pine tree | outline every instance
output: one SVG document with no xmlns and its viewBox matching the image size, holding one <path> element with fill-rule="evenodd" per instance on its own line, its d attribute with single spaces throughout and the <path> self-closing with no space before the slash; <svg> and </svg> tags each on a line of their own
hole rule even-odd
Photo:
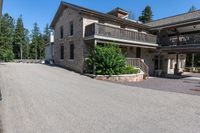
<svg viewBox="0 0 200 133">
<path fill-rule="evenodd" d="M 14 28 L 14 20 L 10 15 L 6 13 L 6 14 L 1 17 L 0 20 L 0 60 L 7 61 L 9 61 L 13 59 L 14 55 L 12 51 L 13 47 L 12 42 L 13 42 Z"/>
<path fill-rule="evenodd" d="M 190 8 L 188 12 L 192 12 L 196 11 L 196 8 L 193 4 L 191 8 Z"/>
<path fill-rule="evenodd" d="M 26 29 L 24 28 L 22 16 L 20 16 L 17 20 L 17 21 L 15 29 L 14 39 L 13 46 L 14 46 L 13 49 L 15 56 L 16 59 L 23 59 L 24 56 L 23 56 L 26 51 L 24 51 L 24 47 L 25 48 L 27 44 L 26 43 L 26 33 L 25 35 Z"/>
<path fill-rule="evenodd" d="M 23 57 L 26 59 L 30 58 L 29 57 L 29 47 L 30 43 L 29 30 L 27 29 L 26 28 L 24 32 L 25 36 L 25 44 L 27 45 L 24 45 L 23 50 Z"/>
<path fill-rule="evenodd" d="M 40 30 L 37 23 L 34 23 L 34 27 L 32 31 L 31 36 L 32 40 L 30 46 L 30 58 L 33 59 L 38 59 L 38 42 L 39 44 L 38 39 L 40 34 Z"/>
<path fill-rule="evenodd" d="M 139 18 L 139 22 L 140 21 L 144 23 L 150 22 L 152 20 L 153 14 L 150 6 L 148 4 L 142 12 L 142 14 Z"/>
<path fill-rule="evenodd" d="M 44 40 L 45 45 L 46 44 L 50 42 L 50 33 L 51 31 L 48 24 L 47 24 L 44 30 L 43 36 Z"/>
<path fill-rule="evenodd" d="M 40 59 L 44 59 L 45 55 L 45 41 L 42 34 L 40 34 L 38 40 L 38 58 Z"/>
</svg>

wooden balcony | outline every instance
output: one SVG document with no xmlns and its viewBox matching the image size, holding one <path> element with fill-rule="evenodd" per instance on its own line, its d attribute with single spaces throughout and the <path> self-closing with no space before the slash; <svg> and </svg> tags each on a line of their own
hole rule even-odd
<svg viewBox="0 0 200 133">
<path fill-rule="evenodd" d="M 194 33 L 192 34 L 187 34 L 168 37 L 162 38 L 160 38 L 160 44 L 163 46 L 179 46 L 183 45 L 183 46 L 187 45 L 200 44 L 200 33 Z"/>
<path fill-rule="evenodd" d="M 156 44 L 157 41 L 157 36 L 149 34 L 138 32 L 127 30 L 120 28 L 118 28 L 102 24 L 97 23 L 93 23 L 93 24 L 86 26 L 85 33 L 85 38 L 90 38 L 95 36 L 100 37 L 109 38 L 117 40 L 123 40 L 123 42 L 131 42 L 132 40 L 133 44 L 135 41 L 136 43 L 139 42 L 139 44 L 145 43 L 145 44 L 149 43 L 150 44 Z M 158 45 L 154 45 L 156 46 Z"/>
<path fill-rule="evenodd" d="M 191 34 L 186 34 L 177 36 L 173 36 L 161 38 L 160 37 L 159 42 L 160 46 L 162 46 L 162 48 L 164 51 L 175 52 L 181 52 L 185 53 L 190 52 L 199 52 L 200 50 L 200 33 L 195 33 Z"/>
</svg>

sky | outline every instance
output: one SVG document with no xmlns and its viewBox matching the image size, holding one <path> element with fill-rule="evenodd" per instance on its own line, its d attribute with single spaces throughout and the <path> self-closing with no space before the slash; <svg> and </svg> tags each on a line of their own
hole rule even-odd
<svg viewBox="0 0 200 133">
<path fill-rule="evenodd" d="M 142 11 L 145 7 L 146 5 L 150 5 L 152 7 L 153 15 L 153 20 L 157 19 L 188 12 L 189 8 L 193 5 L 198 9 L 200 9 L 200 0 L 64 0 L 64 1 L 78 5 L 105 13 L 117 7 L 119 7 L 125 9 L 125 10 L 134 12 L 134 16 L 137 20 L 138 16 L 140 16 Z M 42 31 L 43 31 L 46 24 L 50 24 L 58 8 L 61 1 L 62 0 L 4 0 L 3 11 L 3 13 L 8 13 L 16 19 L 21 15 L 23 16 L 24 26 L 30 30 L 33 28 L 33 24 L 36 22 L 38 23 L 41 30 Z"/>
</svg>

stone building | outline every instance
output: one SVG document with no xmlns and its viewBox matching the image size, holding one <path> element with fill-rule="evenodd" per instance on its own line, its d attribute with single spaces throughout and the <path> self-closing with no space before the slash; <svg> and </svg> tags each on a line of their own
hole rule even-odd
<svg viewBox="0 0 200 133">
<path fill-rule="evenodd" d="M 159 71 L 160 71 L 166 74 L 177 74 L 182 71 L 185 66 L 186 52 L 177 52 L 175 48 L 180 47 L 180 44 L 173 44 L 173 47 L 171 46 L 170 37 L 180 35 L 178 32 L 168 32 L 172 28 L 166 28 L 165 25 L 169 25 L 173 19 L 168 21 L 169 18 L 162 20 L 155 21 L 147 24 L 143 24 L 140 22 L 128 19 L 128 12 L 120 8 L 117 8 L 107 13 L 103 13 L 92 10 L 65 2 L 61 2 L 60 6 L 50 26 L 54 29 L 54 62 L 58 65 L 78 72 L 83 73 L 85 68 L 85 60 L 90 50 L 95 48 L 96 45 L 113 42 L 120 47 L 127 58 L 127 63 L 138 67 L 147 74 L 152 75 Z M 164 42 L 164 38 L 169 38 Z M 172 22 L 173 25 L 176 22 Z M 175 29 L 171 30 L 174 31 Z"/>
</svg>

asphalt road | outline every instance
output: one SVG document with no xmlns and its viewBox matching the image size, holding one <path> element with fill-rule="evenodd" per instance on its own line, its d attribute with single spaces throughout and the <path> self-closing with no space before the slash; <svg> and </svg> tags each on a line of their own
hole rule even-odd
<svg viewBox="0 0 200 133">
<path fill-rule="evenodd" d="M 0 116 L 2 124 L 3 133 L 198 133 L 200 130 L 200 96 L 190 95 L 139 88 L 117 84 L 94 80 L 89 78 L 61 68 L 42 65 L 26 64 L 0 64 L 0 87 L 2 90 L 3 99 L 0 103 Z"/>
</svg>

